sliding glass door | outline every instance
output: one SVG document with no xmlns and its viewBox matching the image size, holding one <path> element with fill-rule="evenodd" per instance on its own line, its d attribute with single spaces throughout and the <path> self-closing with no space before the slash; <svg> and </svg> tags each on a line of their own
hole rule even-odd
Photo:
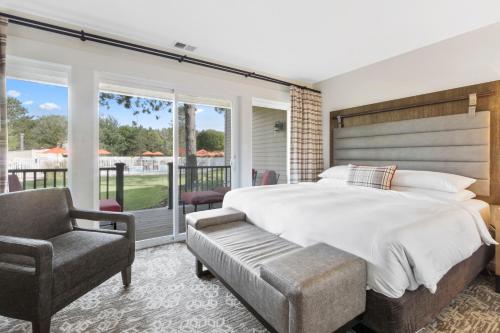
<svg viewBox="0 0 500 333">
<path fill-rule="evenodd" d="M 173 204 L 169 196 L 173 169 L 173 129 L 174 97 L 172 93 L 119 85 L 101 84 L 99 98 L 100 107 L 99 132 L 99 182 L 100 186 L 99 197 L 100 209 L 107 211 L 125 211 L 133 213 L 136 219 L 136 241 L 142 241 L 163 238 L 174 238 L 174 223 Z M 103 222 L 101 228 L 118 228 L 121 226 Z"/>
<path fill-rule="evenodd" d="M 172 91 L 146 89 L 128 85 L 101 83 L 99 97 L 100 108 L 99 145 L 99 201 L 101 210 L 132 212 L 136 218 L 136 237 L 139 247 L 156 245 L 183 238 L 185 231 L 185 215 L 190 212 L 221 207 L 225 193 L 231 189 L 232 181 L 231 158 L 231 102 L 177 94 Z M 119 228 L 121 226 L 102 222 L 101 228 Z"/>
<path fill-rule="evenodd" d="M 226 101 L 180 95 L 177 102 L 178 144 L 177 175 L 179 207 L 179 233 L 185 232 L 185 215 L 190 212 L 221 207 L 224 196 L 231 188 L 232 183 L 231 160 L 231 103 Z"/>
</svg>

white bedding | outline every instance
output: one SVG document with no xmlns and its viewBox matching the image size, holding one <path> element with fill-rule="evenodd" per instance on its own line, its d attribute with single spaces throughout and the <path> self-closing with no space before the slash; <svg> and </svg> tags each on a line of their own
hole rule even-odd
<svg viewBox="0 0 500 333">
<path fill-rule="evenodd" d="M 368 287 L 389 297 L 397 298 L 403 295 L 406 290 L 414 290 L 420 285 L 427 287 L 431 292 L 435 292 L 437 283 L 450 268 L 468 257 L 484 243 L 495 244 L 478 211 L 478 199 L 459 202 L 447 201 L 413 193 L 405 193 L 355 186 L 309 183 L 305 184 L 265 186 L 237 189 L 226 194 L 223 205 L 245 212 L 249 221 L 266 230 L 302 246 L 308 246 L 319 242 L 323 242 L 359 256 L 368 262 Z M 469 203 L 474 200 L 476 204 Z"/>
</svg>

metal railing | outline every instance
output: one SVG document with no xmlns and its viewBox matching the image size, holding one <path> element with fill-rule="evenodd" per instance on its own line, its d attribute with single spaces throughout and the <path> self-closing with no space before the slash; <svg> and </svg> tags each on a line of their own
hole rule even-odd
<svg viewBox="0 0 500 333">
<path fill-rule="evenodd" d="M 17 176 L 21 184 L 23 190 L 31 189 L 55 187 L 67 187 L 67 168 L 57 168 L 55 169 L 11 169 L 7 172 Z M 115 189 L 114 187 L 117 202 L 123 207 L 124 197 L 124 173 L 125 163 L 116 163 L 114 167 L 99 168 L 99 198 L 101 198 L 104 193 L 106 199 L 110 199 L 110 178 L 114 176 L 115 178 Z M 102 180 L 105 180 L 104 187 L 106 191 L 102 191 L 103 184 Z"/>
<path fill-rule="evenodd" d="M 223 166 L 179 166 L 178 179 L 178 183 L 179 199 L 181 193 L 184 192 L 210 191 L 220 187 L 231 187 L 231 165 L 225 165 Z M 173 163 L 168 163 L 168 181 L 169 195 L 168 200 L 169 204 L 169 208 L 172 208 L 173 200 L 172 189 L 173 191 Z"/>
<path fill-rule="evenodd" d="M 66 187 L 67 181 L 67 168 L 59 168 L 57 169 L 14 169 L 8 170 L 9 173 L 16 175 L 21 183 L 23 190 L 30 189 L 44 188 L 51 187 Z"/>
</svg>

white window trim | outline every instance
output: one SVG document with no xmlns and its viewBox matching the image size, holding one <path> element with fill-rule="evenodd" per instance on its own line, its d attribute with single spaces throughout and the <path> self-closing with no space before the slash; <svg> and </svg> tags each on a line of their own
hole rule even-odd
<svg viewBox="0 0 500 333">
<path fill-rule="evenodd" d="M 69 83 L 71 68 L 70 66 L 59 64 L 35 60 L 9 55 L 7 55 L 6 77 L 21 80 L 68 87 Z"/>
</svg>

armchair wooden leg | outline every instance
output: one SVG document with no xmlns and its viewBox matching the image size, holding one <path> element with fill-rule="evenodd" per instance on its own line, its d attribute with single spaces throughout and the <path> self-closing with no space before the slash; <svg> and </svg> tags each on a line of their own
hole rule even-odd
<svg viewBox="0 0 500 333">
<path fill-rule="evenodd" d="M 121 271 L 123 285 L 126 287 L 128 287 L 131 283 L 131 266 L 127 266 L 124 270 Z"/>
<path fill-rule="evenodd" d="M 50 329 L 51 319 L 49 316 L 49 318 L 36 321 L 32 321 L 32 332 L 35 333 L 50 333 Z"/>
</svg>

